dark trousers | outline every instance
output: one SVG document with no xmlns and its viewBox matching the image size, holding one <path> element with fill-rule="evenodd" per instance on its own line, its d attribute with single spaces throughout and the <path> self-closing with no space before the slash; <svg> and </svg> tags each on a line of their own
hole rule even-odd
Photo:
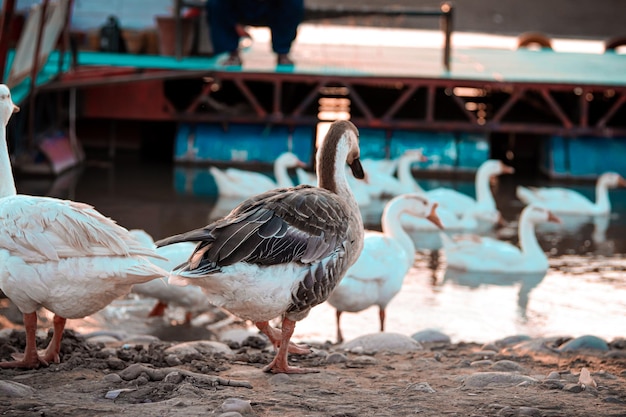
<svg viewBox="0 0 626 417">
<path fill-rule="evenodd" d="M 256 26 L 266 26 L 270 28 L 272 39 L 272 47 L 274 52 L 278 54 L 289 54 L 292 43 L 296 37 L 298 26 L 302 20 L 304 9 L 304 0 L 208 0 L 206 4 L 209 28 L 215 54 L 234 51 L 238 48 L 239 38 L 235 28 L 236 24 Z"/>
</svg>

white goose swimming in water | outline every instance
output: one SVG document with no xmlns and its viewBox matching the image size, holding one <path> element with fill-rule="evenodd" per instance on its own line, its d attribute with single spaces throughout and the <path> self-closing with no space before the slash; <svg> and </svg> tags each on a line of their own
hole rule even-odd
<svg viewBox="0 0 626 417">
<path fill-rule="evenodd" d="M 307 316 L 311 308 L 325 301 L 351 265 L 356 261 L 363 247 L 363 225 L 359 210 L 346 179 L 345 164 L 349 164 L 356 179 L 364 177 L 359 157 L 358 131 L 350 121 L 336 121 L 331 126 L 316 156 L 317 162 L 318 187 L 305 185 L 269 191 L 244 201 L 227 216 L 203 228 L 158 241 L 157 247 L 185 241 L 199 242 L 188 262 L 170 273 L 170 283 L 194 284 L 202 287 L 210 302 L 229 311 L 243 319 L 251 320 L 271 341 L 278 350 L 275 358 L 264 370 L 276 373 L 302 373 L 316 371 L 288 366 L 288 353 L 309 353 L 308 348 L 290 343 L 296 322 Z M 269 321 L 278 317 L 282 318 L 282 330 L 271 327 Z"/>
<path fill-rule="evenodd" d="M 348 271 L 327 301 L 336 309 L 337 342 L 341 343 L 343 338 L 340 326 L 340 317 L 343 312 L 358 312 L 375 305 L 379 306 L 380 331 L 384 331 L 386 306 L 400 290 L 405 276 L 413 264 L 415 256 L 415 248 L 412 240 L 403 229 L 399 220 L 402 214 L 416 216 L 426 219 L 441 229 L 442 225 L 435 211 L 437 205 L 429 202 L 427 198 L 416 194 L 406 194 L 392 198 L 386 205 L 381 218 L 382 232 L 368 231 L 365 234 L 363 251 L 357 261 Z"/>
<path fill-rule="evenodd" d="M 441 209 L 446 209 L 454 212 L 457 216 L 462 217 L 469 213 L 481 222 L 490 226 L 497 224 L 500 220 L 500 214 L 496 206 L 495 200 L 490 187 L 490 181 L 493 177 L 505 174 L 510 174 L 514 172 L 513 168 L 504 164 L 498 160 L 491 159 L 482 163 L 478 169 L 475 176 L 475 185 L 476 199 L 452 189 L 446 188 L 440 188 L 429 190 L 426 194 L 431 200 L 439 203 Z"/>
<path fill-rule="evenodd" d="M 538 242 L 535 233 L 535 225 L 542 222 L 557 222 L 561 221 L 550 211 L 540 206 L 530 205 L 524 208 L 521 213 L 518 228 L 519 241 L 520 247 L 493 238 L 476 235 L 457 235 L 450 237 L 442 232 L 443 249 L 445 253 L 447 268 L 453 268 L 462 271 L 508 273 L 523 273 L 546 272 L 548 268 L 548 259 Z"/>
<path fill-rule="evenodd" d="M 613 188 L 622 187 L 626 187 L 626 181 L 620 174 L 613 172 L 608 172 L 599 176 L 596 183 L 595 192 L 596 197 L 594 203 L 579 192 L 570 189 L 559 187 L 542 187 L 538 188 L 518 186 L 516 190 L 517 197 L 525 204 L 538 204 L 543 206 L 558 214 L 584 215 L 588 216 L 605 215 L 611 213 L 611 205 L 608 190 Z"/>
<path fill-rule="evenodd" d="M 296 155 L 290 152 L 285 152 L 278 156 L 273 165 L 274 174 L 276 181 L 264 174 L 257 172 L 234 168 L 230 168 L 223 170 L 213 166 L 209 169 L 216 182 L 218 190 L 220 196 L 228 197 L 247 198 L 278 187 L 292 187 L 293 183 L 287 171 L 288 168 L 301 167 L 306 166 Z"/>
<path fill-rule="evenodd" d="M 6 141 L 6 126 L 16 106 L 12 103 L 10 91 L 6 85 L 0 85 L 0 117 L 2 122 L 0 152 L 0 288 L 23 313 L 26 336 L 25 352 L 21 360 L 0 363 L 1 368 L 17 367 L 32 368 L 60 361 L 60 346 L 66 319 L 82 318 L 103 308 L 115 299 L 129 292 L 132 285 L 161 277 L 167 272 L 149 262 L 147 257 L 157 257 L 156 253 L 137 242 L 128 231 L 86 204 L 66 200 L 17 194 Z M 37 309 L 40 305 L 54 313 L 54 334 L 43 356 L 39 356 L 36 345 Z"/>
</svg>

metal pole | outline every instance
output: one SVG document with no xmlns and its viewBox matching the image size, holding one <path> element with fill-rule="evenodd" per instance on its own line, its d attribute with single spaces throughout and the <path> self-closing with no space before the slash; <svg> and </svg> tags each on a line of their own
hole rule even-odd
<svg viewBox="0 0 626 417">
<path fill-rule="evenodd" d="M 35 105 L 36 88 L 36 80 L 40 67 L 39 56 L 41 47 L 41 43 L 45 24 L 49 0 L 44 0 L 41 7 L 42 7 L 36 42 L 35 49 L 30 78 L 30 83 L 29 110 L 28 114 L 29 118 L 29 124 L 28 128 L 29 132 L 28 137 L 28 146 L 29 150 L 32 150 L 34 143 Z"/>
<path fill-rule="evenodd" d="M 176 60 L 180 60 L 182 56 L 182 23 L 181 18 L 182 0 L 175 0 L 175 8 L 174 12 L 175 18 L 175 54 Z"/>
<path fill-rule="evenodd" d="M 3 4 L 3 10 L 0 22 L 0 78 L 3 83 L 5 82 L 5 75 L 6 59 L 8 51 L 9 41 L 9 37 L 15 4 L 15 0 L 5 0 Z"/>
<path fill-rule="evenodd" d="M 442 16 L 441 19 L 441 24 L 445 39 L 444 40 L 444 50 L 443 63 L 446 71 L 450 71 L 451 40 L 451 36 L 453 28 L 453 8 L 451 4 L 446 2 L 441 5 Z"/>
</svg>

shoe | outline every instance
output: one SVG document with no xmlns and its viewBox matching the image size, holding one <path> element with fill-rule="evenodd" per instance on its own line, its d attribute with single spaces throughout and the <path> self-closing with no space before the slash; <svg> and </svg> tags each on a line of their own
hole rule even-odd
<svg viewBox="0 0 626 417">
<path fill-rule="evenodd" d="M 240 66 L 242 65 L 242 61 L 238 51 L 234 51 L 229 54 L 229 56 L 222 62 L 222 66 Z"/>
<path fill-rule="evenodd" d="M 277 59 L 277 65 L 284 66 L 294 66 L 295 64 L 293 60 L 287 55 L 289 54 L 278 54 Z"/>
</svg>

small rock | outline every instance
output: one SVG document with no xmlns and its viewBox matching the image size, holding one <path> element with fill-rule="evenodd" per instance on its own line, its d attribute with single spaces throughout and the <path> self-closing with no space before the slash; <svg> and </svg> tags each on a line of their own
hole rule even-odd
<svg viewBox="0 0 626 417">
<path fill-rule="evenodd" d="M 348 361 L 348 362 L 347 366 L 352 367 L 359 367 L 367 365 L 374 365 L 378 363 L 378 361 L 373 357 L 364 355 L 360 355 Z"/>
<path fill-rule="evenodd" d="M 139 385 L 137 386 L 146 385 L 149 381 L 150 383 L 150 379 L 149 376 L 145 375 L 142 375 L 140 376 L 134 380 L 134 384 Z"/>
<path fill-rule="evenodd" d="M 533 383 L 538 383 L 536 379 L 523 375 L 504 372 L 480 372 L 467 376 L 463 383 L 463 388 L 483 388 L 490 385 L 507 386 L 515 386 L 524 382 Z"/>
<path fill-rule="evenodd" d="M 618 378 L 616 375 L 610 373 L 603 370 L 601 370 L 597 372 L 594 372 L 594 375 L 599 378 L 611 380 L 614 380 Z"/>
<path fill-rule="evenodd" d="M 427 343 L 451 343 L 451 338 L 447 335 L 437 330 L 433 329 L 427 329 L 415 333 L 410 337 L 418 342 Z"/>
<path fill-rule="evenodd" d="M 561 376 L 559 372 L 553 371 L 546 377 L 546 380 L 560 380 L 561 378 Z"/>
<path fill-rule="evenodd" d="M 488 344 L 484 344 L 481 348 L 481 350 L 486 351 L 492 351 L 496 352 L 500 350 L 499 349 L 497 345 L 493 343 L 486 343 Z"/>
<path fill-rule="evenodd" d="M 171 354 L 179 356 L 198 354 L 198 353 L 202 355 L 214 353 L 222 353 L 228 355 L 232 355 L 233 353 L 231 349 L 226 344 L 213 341 L 192 341 L 174 345 L 165 350 L 165 354 Z"/>
<path fill-rule="evenodd" d="M 478 357 L 486 359 L 494 357 L 497 353 L 496 351 L 488 350 L 481 350 L 472 353 L 472 356 Z"/>
<path fill-rule="evenodd" d="M 414 391 L 428 393 L 436 393 L 436 389 L 435 391 L 427 382 L 417 382 L 419 383 L 414 383 L 409 385 L 405 390 L 406 391 Z"/>
<path fill-rule="evenodd" d="M 325 361 L 329 364 L 343 363 L 347 362 L 348 358 L 344 354 L 336 352 L 327 356 Z"/>
<path fill-rule="evenodd" d="M 342 348 L 348 351 L 352 352 L 356 349 L 362 352 L 375 352 L 382 351 L 400 353 L 422 350 L 423 348 L 418 342 L 408 336 L 396 333 L 386 333 L 382 332 L 379 333 L 364 335 L 343 344 Z"/>
<path fill-rule="evenodd" d="M 220 414 L 219 415 L 218 417 L 243 417 L 240 413 L 232 411 L 230 412 L 228 412 Z"/>
<path fill-rule="evenodd" d="M 182 362 L 177 356 L 173 354 L 168 354 L 164 359 L 168 366 L 178 366 L 182 364 Z"/>
<path fill-rule="evenodd" d="M 322 358 L 325 359 L 329 356 L 329 354 L 326 350 L 322 349 L 310 348 L 311 352 L 311 355 L 313 355 L 316 357 Z"/>
<path fill-rule="evenodd" d="M 608 351 L 609 349 L 608 343 L 602 339 L 598 337 L 589 335 L 586 335 L 570 340 L 559 347 L 558 351 L 564 352 L 589 349 L 592 350 Z"/>
<path fill-rule="evenodd" d="M 32 395 L 36 392 L 35 389 L 27 385 L 12 381 L 0 380 L 0 395 L 10 397 L 28 397 Z"/>
<path fill-rule="evenodd" d="M 578 384 L 574 384 L 570 383 L 571 384 L 566 384 L 563 388 L 564 391 L 569 392 L 575 393 L 579 393 L 583 391 L 583 387 Z"/>
<path fill-rule="evenodd" d="M 184 377 L 180 372 L 178 372 L 174 371 L 167 374 L 163 380 L 163 382 L 173 384 L 178 384 L 183 381 Z"/>
<path fill-rule="evenodd" d="M 109 374 L 108 374 L 103 377 L 103 381 L 104 381 L 108 383 L 118 383 L 123 381 L 121 377 L 117 374 L 113 373 Z"/>
<path fill-rule="evenodd" d="M 559 352 L 553 346 L 563 339 L 559 337 L 550 337 L 548 338 L 540 338 L 523 341 L 507 348 L 507 352 L 514 352 L 519 355 L 523 355 L 531 353 L 539 353 L 554 354 Z"/>
<path fill-rule="evenodd" d="M 618 397 L 612 396 L 608 396 L 603 399 L 603 402 L 616 404 L 620 404 L 621 405 L 626 404 L 626 401 L 623 400 Z"/>
<path fill-rule="evenodd" d="M 250 401 L 245 400 L 237 398 L 229 398 L 224 401 L 221 405 L 219 410 L 223 412 L 235 412 L 241 415 L 250 415 L 254 413 L 251 406 Z"/>
<path fill-rule="evenodd" d="M 106 360 L 107 367 L 110 369 L 115 370 L 120 370 L 125 369 L 126 365 L 124 361 L 116 357 L 111 357 Z"/>
<path fill-rule="evenodd" d="M 626 338 L 623 338 L 619 337 L 610 342 L 610 347 L 614 349 L 626 349 Z"/>
<path fill-rule="evenodd" d="M 541 387 L 545 389 L 554 390 L 558 390 L 562 389 L 566 385 L 561 380 L 555 379 L 546 379 L 541 383 Z"/>
<path fill-rule="evenodd" d="M 291 379 L 288 374 L 276 374 L 269 378 L 268 382 L 272 385 L 280 385 L 287 384 L 291 382 Z"/>
<path fill-rule="evenodd" d="M 491 368 L 493 371 L 514 372 L 523 372 L 524 368 L 516 362 L 509 360 L 501 360 L 494 363 Z"/>
<path fill-rule="evenodd" d="M 502 347 L 506 347 L 516 345 L 522 342 L 529 341 L 531 340 L 531 337 L 527 335 L 516 335 L 512 336 L 506 337 L 505 338 L 497 340 L 493 343 L 497 346 Z"/>
<path fill-rule="evenodd" d="M 486 367 L 491 366 L 495 363 L 491 360 L 478 360 L 470 363 L 470 367 Z"/>
</svg>

